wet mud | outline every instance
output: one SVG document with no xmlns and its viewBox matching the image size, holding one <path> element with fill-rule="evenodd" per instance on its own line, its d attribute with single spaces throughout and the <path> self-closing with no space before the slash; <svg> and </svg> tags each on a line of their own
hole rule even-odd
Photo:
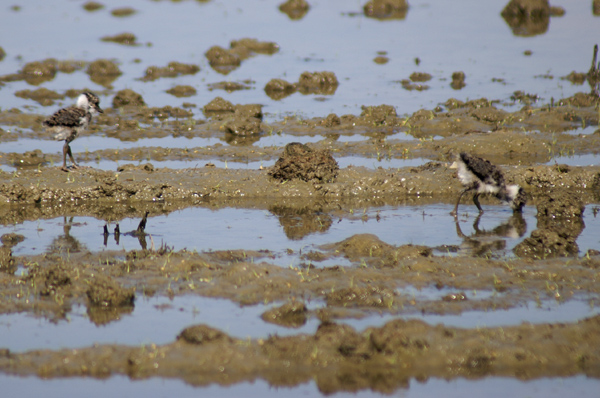
<svg viewBox="0 0 600 398">
<path fill-rule="evenodd" d="M 91 323 L 105 325 L 133 312 L 136 300 L 144 297 L 193 295 L 227 299 L 240 305 L 275 304 L 261 316 L 263 321 L 294 329 L 315 318 L 321 324 L 315 333 L 242 340 L 202 323 L 183 329 L 169 344 L 134 347 L 107 344 L 75 349 L 37 350 L 17 353 L 0 348 L 0 371 L 10 374 L 55 377 L 127 375 L 133 379 L 152 377 L 178 378 L 193 385 L 230 384 L 262 378 L 275 386 L 294 386 L 314 379 L 322 393 L 368 389 L 389 394 L 407 385 L 411 379 L 502 376 L 526 379 L 580 374 L 600 378 L 600 316 L 571 323 L 526 324 L 493 328 L 464 329 L 400 319 L 359 332 L 342 321 L 372 315 L 459 314 L 469 311 L 491 311 L 550 301 L 588 300 L 592 307 L 599 296 L 600 251 L 581 252 L 577 243 L 593 204 L 600 202 L 600 166 L 572 166 L 548 163 L 558 155 L 600 154 L 597 69 L 576 78 L 589 81 L 593 91 L 539 105 L 536 97 L 517 91 L 511 100 L 521 108 L 511 112 L 485 97 L 464 102 L 451 98 L 436 107 L 401 116 L 393 105 L 363 106 L 360 115 L 326 115 L 309 119 L 296 116 L 265 122 L 261 104 L 234 104 L 218 96 L 206 104 L 152 107 L 135 90 L 119 90 L 103 114 L 95 118 L 86 134 L 112 137 L 128 143 L 147 138 L 178 137 L 217 139 L 226 142 L 190 148 L 145 147 L 83 151 L 72 143 L 78 161 L 107 160 L 123 163 L 108 171 L 86 166 L 66 173 L 59 168 L 59 150 L 0 153 L 0 163 L 15 170 L 0 172 L 0 222 L 4 225 L 55 217 L 89 216 L 106 221 L 103 239 L 139 238 L 141 250 L 89 252 L 66 231 L 41 255 L 14 255 L 13 248 L 25 238 L 15 233 L 0 237 L 0 314 L 26 313 L 56 321 L 67 319 L 74 306 L 84 306 Z M 537 212 L 537 226 L 508 259 L 490 255 L 490 247 L 464 235 L 457 220 L 457 232 L 473 249 L 468 256 L 440 255 L 440 248 L 408 244 L 394 245 L 366 232 L 301 253 L 302 263 L 285 268 L 273 263 L 274 254 L 261 248 L 197 252 L 156 245 L 145 230 L 152 217 L 191 207 L 265 209 L 277 217 L 287 237 L 292 240 L 330 228 L 335 221 L 360 218 L 352 209 L 391 204 L 454 203 L 462 187 L 449 163 L 461 150 L 481 156 L 501 166 L 508 181 L 524 188 Z M 244 39 L 231 42 L 229 50 L 215 45 L 205 53 L 212 68 L 225 75 L 251 56 L 278 52 L 277 43 Z M 303 72 L 295 84 L 273 78 L 264 89 L 271 99 L 281 99 L 296 92 L 306 95 L 333 95 L 339 83 L 333 72 Z M 19 73 L 2 76 L 2 81 L 24 80 L 34 86 L 87 65 L 50 59 L 26 64 Z M 529 10 L 508 4 L 502 16 L 524 36 L 547 30 L 548 17 L 560 14 L 558 10 Z M 2 108 L 0 125 L 19 127 L 19 138 L 50 140 L 40 123 L 46 116 Z M 365 16 L 381 19 L 403 19 L 408 6 L 404 1 L 369 1 L 364 7 Z M 424 159 L 419 167 L 338 167 L 340 157 L 380 159 Z M 170 61 L 165 67 L 149 66 L 141 80 L 149 81 L 199 73 L 199 66 Z M 86 66 L 92 80 L 108 89 L 121 72 L 111 60 L 97 60 Z M 77 96 L 75 89 L 60 93 L 40 88 L 15 93 L 47 106 L 60 99 Z M 294 142 L 284 147 L 256 145 L 262 138 L 284 134 L 293 138 L 320 137 L 311 145 Z M 274 166 L 243 169 L 214 167 L 214 159 L 232 162 L 274 161 Z M 292 19 L 302 18 L 309 10 L 308 3 L 288 1 L 280 7 Z M 492 233 L 499 237 L 509 228 L 522 236 L 526 228 L 522 217 L 516 215 Z M 407 89 L 423 89 L 432 76 L 414 72 L 404 83 Z M 152 164 L 167 160 L 197 161 L 196 168 L 170 169 Z M 193 86 L 175 86 L 167 92 L 178 98 L 194 96 Z M 135 231 L 120 231 L 118 222 L 135 216 L 141 222 Z M 439 296 L 416 298 L 409 288 L 436 290 Z M 465 73 L 455 72 L 450 83 L 457 90 L 465 86 Z M 222 83 L 215 89 L 244 89 L 248 83 Z M 593 133 L 573 136 L 570 131 L 595 125 Z M 349 266 L 319 266 L 323 261 L 338 259 Z M 130 8 L 111 11 L 122 17 L 136 13 Z M 204 119 L 195 119 L 190 107 L 202 108 Z M 100 7 L 91 1 L 83 6 L 90 12 Z M 0 133 L 0 141 L 9 143 L 12 137 Z M 483 204 L 495 203 L 493 198 L 482 197 Z M 478 299 L 475 292 L 492 293 Z"/>
</svg>

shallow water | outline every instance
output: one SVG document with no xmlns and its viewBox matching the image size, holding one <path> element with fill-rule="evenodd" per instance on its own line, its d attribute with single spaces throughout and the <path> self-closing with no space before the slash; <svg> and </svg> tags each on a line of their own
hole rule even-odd
<svg viewBox="0 0 600 398">
<path fill-rule="evenodd" d="M 7 10 L 0 15 L 0 26 L 12 34 L 3 36 L 2 46 L 8 55 L 0 65 L 3 74 L 17 72 L 25 63 L 50 58 L 91 61 L 101 58 L 116 59 L 123 74 L 113 84 L 116 90 L 127 87 L 139 92 L 150 106 L 179 105 L 183 102 L 195 102 L 202 106 L 218 95 L 234 103 L 263 103 L 268 117 L 279 119 L 281 115 L 326 116 L 329 112 L 359 114 L 361 105 L 393 104 L 401 115 L 425 107 L 430 109 L 451 96 L 463 100 L 483 97 L 507 101 L 515 90 L 539 95 L 544 102 L 568 96 L 582 88 L 559 78 L 574 71 L 588 71 L 593 46 L 600 35 L 600 25 L 592 14 L 589 2 L 554 1 L 551 5 L 565 7 L 566 16 L 552 17 L 546 33 L 530 37 L 515 36 L 500 14 L 507 1 L 483 2 L 472 0 L 455 3 L 439 0 L 412 3 L 405 20 L 380 21 L 362 16 L 362 2 L 349 2 L 342 0 L 312 1 L 310 10 L 302 20 L 292 21 L 278 10 L 279 0 L 237 2 L 211 1 L 206 3 L 133 0 L 126 5 L 137 10 L 137 14 L 122 18 L 113 17 L 109 11 L 124 6 L 120 1 L 106 0 L 104 9 L 94 12 L 85 11 L 80 2 L 55 2 L 31 1 L 21 4 L 19 11 Z M 281 50 L 272 56 L 258 55 L 243 62 L 241 67 L 224 76 L 211 69 L 203 53 L 214 45 L 228 47 L 230 41 L 246 37 L 276 42 Z M 341 84 L 333 96 L 294 94 L 280 101 L 272 101 L 262 90 L 271 78 L 282 78 L 293 82 L 305 71 L 332 70 Z M 145 82 L 138 80 L 149 65 L 164 66 L 171 61 L 200 65 L 198 74 Z M 82 70 L 69 74 L 59 73 L 54 80 L 44 83 L 43 87 L 60 92 L 72 87 L 87 87 L 96 91 L 103 91 Z M 55 107 L 43 108 L 33 101 L 14 97 L 13 92 L 32 87 L 23 82 L 12 82 L 0 91 L 0 102 L 7 108 L 28 106 L 43 113 L 50 113 Z M 425 91 L 406 91 L 398 81 L 416 71 L 431 73 L 433 77 Z M 207 85 L 222 81 L 253 81 L 251 89 L 229 93 L 219 90 L 207 92 Z M 142 46 L 127 46 L 101 41 L 101 37 L 115 35 L 124 32 L 134 33 Z M 177 84 L 194 86 L 199 94 L 189 98 L 178 99 L 164 92 Z M 454 71 L 465 71 L 467 86 L 457 92 L 448 85 Z M 372 61 L 383 50 L 391 61 L 381 66 Z M 101 96 L 102 104 L 109 104 L 112 94 Z M 529 57 L 523 54 L 525 50 L 533 51 Z"/>
<path fill-rule="evenodd" d="M 82 1 L 47 2 L 38 0 L 17 3 L 19 10 L 4 6 L 0 16 L 1 45 L 8 55 L 0 63 L 0 75 L 18 72 L 26 63 L 52 57 L 62 60 L 114 59 L 123 73 L 108 89 L 91 81 L 84 69 L 70 74 L 61 73 L 39 86 L 57 91 L 88 88 L 100 95 L 102 107 L 108 108 L 116 91 L 129 87 L 142 95 L 149 106 L 181 106 L 183 102 L 195 102 L 194 118 L 204 118 L 200 108 L 218 95 L 235 104 L 263 103 L 266 122 L 281 122 L 283 116 L 323 117 L 330 113 L 360 115 L 362 105 L 392 104 L 399 115 L 408 115 L 422 108 L 430 109 L 452 97 L 463 100 L 483 97 L 501 101 L 497 106 L 514 111 L 523 105 L 509 98 L 516 90 L 539 95 L 542 104 L 588 89 L 560 79 L 572 71 L 587 72 L 593 46 L 600 36 L 600 18 L 592 16 L 590 2 L 555 0 L 552 5 L 565 7 L 566 16 L 551 18 L 547 32 L 531 37 L 516 36 L 499 14 L 508 0 L 447 2 L 443 0 L 413 1 L 405 20 L 379 21 L 362 16 L 363 1 L 313 0 L 307 16 L 294 22 L 276 8 L 283 0 L 216 1 L 160 1 L 132 0 L 125 4 L 138 12 L 122 19 L 111 16 L 110 11 L 125 5 L 117 0 L 103 0 L 104 10 L 85 12 Z M 354 210 L 353 216 L 314 215 L 330 218 L 331 224 L 300 236 L 295 233 L 296 224 L 285 224 L 282 216 L 263 209 L 224 209 L 190 208 L 148 219 L 146 245 L 166 245 L 200 251 L 236 249 L 273 251 L 275 258 L 267 260 L 282 266 L 302 264 L 301 254 L 360 233 L 372 233 L 391 245 L 421 244 L 436 248 L 435 255 L 470 255 L 483 246 L 494 257 L 510 258 L 513 248 L 536 228 L 535 207 L 524 209 L 525 232 L 501 236 L 497 227 L 508 224 L 511 213 L 506 207 L 488 205 L 476 232 L 474 206 L 462 205 L 458 232 L 449 203 L 423 206 L 389 206 Z M 265 337 L 270 333 L 313 333 L 319 323 L 313 317 L 300 329 L 290 330 L 263 322 L 259 316 L 268 306 L 240 307 L 230 301 L 186 296 L 169 301 L 165 298 L 138 299 L 133 313 L 102 327 L 93 325 L 81 306 L 56 323 L 22 314 L 0 316 L 0 346 L 16 351 L 39 347 L 82 346 L 98 342 L 117 342 L 132 345 L 170 342 L 185 325 L 204 322 L 238 337 Z M 230 386 L 192 387 L 178 380 L 151 379 L 137 382 L 119 375 L 103 381 L 88 379 L 47 380 L 0 375 L 4 394 L 64 396 L 78 389 L 93 397 L 127 392 L 152 396 L 197 396 L 201 394 L 225 396 L 323 396 L 314 382 L 293 388 L 273 388 L 262 380 Z M 106 221 L 78 215 L 0 226 L 0 235 L 12 231 L 27 237 L 13 249 L 15 255 L 42 253 L 49 250 L 133 250 L 143 246 L 139 239 L 122 235 L 118 245 L 111 234 L 105 247 L 101 230 Z M 483 395 L 490 396 L 597 396 L 599 381 L 579 376 L 528 381 L 501 378 L 413 381 L 398 393 L 406 397 Z M 590 302 L 572 300 L 562 303 L 551 301 L 488 312 L 472 311 L 456 315 L 407 315 L 431 322 L 470 328 L 519 324 L 523 322 L 571 322 L 599 313 Z M 188 148 L 230 144 L 218 137 L 187 137 L 143 138 L 131 142 L 97 134 L 85 134 L 72 145 L 77 158 L 88 151 L 145 147 Z M 230 41 L 246 37 L 275 42 L 281 47 L 277 55 L 254 55 L 226 77 L 209 67 L 204 52 L 213 45 L 228 47 Z M 293 95 L 275 102 L 262 89 L 273 77 L 295 82 L 303 71 L 334 71 L 340 83 L 334 95 Z M 2 126 L 2 153 L 38 150 L 59 155 L 63 143 L 30 139 L 22 126 Z M 6 83 L 0 90 L 1 109 L 16 107 L 26 113 L 48 115 L 73 101 L 68 98 L 47 107 L 13 95 L 18 90 L 39 88 L 23 81 Z M 209 162 L 220 168 L 255 168 L 272 166 L 274 160 L 240 162 L 224 159 L 151 161 L 155 167 L 185 168 L 200 167 Z M 148 66 L 163 66 L 172 61 L 200 65 L 198 74 L 145 82 L 139 80 Z M 421 165 L 429 159 L 380 159 L 346 156 L 337 159 L 340 167 L 395 168 Z M 585 228 L 577 240 L 581 254 L 600 247 L 600 223 L 588 205 L 584 216 Z M 263 135 L 252 147 L 281 147 L 290 142 L 315 143 L 326 138 L 319 134 L 288 134 Z M 406 91 L 399 82 L 414 72 L 429 72 L 433 77 L 426 91 Z M 375 313 L 358 320 L 343 320 L 358 329 L 383 324 L 399 315 Z M 556 156 L 547 164 L 598 165 L 597 155 Z M 229 93 L 221 90 L 207 91 L 208 85 L 223 81 L 239 82 L 250 79 L 251 89 Z M 99 38 L 124 32 L 135 33 L 141 46 L 126 46 L 103 42 Z M 110 171 L 134 161 L 86 160 L 82 164 Z M 199 93 L 189 98 L 176 98 L 165 92 L 176 85 L 192 85 Z M 435 300 L 448 291 L 408 288 L 400 293 Z M 467 86 L 460 90 L 450 88 L 451 74 L 456 71 L 465 71 Z M 341 134 L 336 141 L 350 143 L 370 139 L 367 135 Z M 341 257 L 312 264 L 318 267 L 352 264 Z M 134 230 L 140 219 L 121 220 L 122 232 Z M 591 135 L 598 126 L 589 126 L 567 132 L 572 135 Z M 401 141 L 415 139 L 401 131 L 386 137 Z M 372 60 L 383 51 L 390 61 L 380 66 Z M 467 292 L 472 300 L 500 293 Z M 382 396 L 369 390 L 351 396 Z M 1 164 L 2 170 L 15 171 L 13 165 Z M 312 311 L 322 303 L 308 303 Z"/>
<path fill-rule="evenodd" d="M 525 231 L 504 230 L 494 233 L 494 228 L 510 223 L 512 212 L 504 206 L 486 205 L 478 226 L 480 231 L 477 237 L 474 227 L 476 211 L 475 206 L 465 205 L 460 207 L 459 227 L 464 237 L 458 234 L 454 218 L 448 214 L 454 207 L 448 203 L 422 206 L 390 206 L 352 209 L 352 213 L 342 218 L 327 214 L 314 214 L 303 220 L 297 216 L 290 222 L 284 211 L 276 213 L 261 209 L 241 208 L 225 208 L 216 210 L 208 208 L 194 207 L 172 212 L 168 215 L 149 217 L 146 230 L 149 235 L 145 240 L 149 248 L 153 241 L 156 248 L 161 242 L 179 250 L 184 249 L 202 251 L 229 250 L 269 250 L 277 256 L 276 263 L 285 266 L 299 262 L 298 256 L 303 252 L 318 250 L 321 244 L 339 242 L 356 234 L 367 233 L 376 235 L 384 242 L 395 245 L 414 244 L 440 248 L 437 254 L 452 253 L 471 254 L 478 242 L 504 242 L 490 247 L 495 256 L 510 256 L 512 248 L 529 235 L 536 225 L 535 208 L 526 206 L 523 215 L 526 224 Z M 137 238 L 121 235 L 119 243 L 111 235 L 105 247 L 103 241 L 102 228 L 109 220 L 101 220 L 90 217 L 69 216 L 43 220 L 29 221 L 16 225 L 5 225 L 0 228 L 0 234 L 12 232 L 24 235 L 26 239 L 12 249 L 15 255 L 44 253 L 52 244 L 59 251 L 62 241 L 81 250 L 129 250 L 141 248 Z M 594 218 L 590 211 L 589 216 L 584 219 L 586 226 L 578 240 L 581 252 L 599 246 L 596 236 L 600 236 L 600 218 Z M 136 229 L 140 219 L 125 219 L 119 222 L 121 233 Z M 316 228 L 297 235 L 302 225 L 315 219 Z M 342 258 L 319 263 L 323 266 L 344 263 Z M 111 233 L 114 226 L 114 221 L 108 226 Z M 293 255 L 286 254 L 288 249 L 294 251 Z M 62 252 L 68 248 L 65 243 Z M 199 220 L 203 226 L 198 228 Z"/>
<path fill-rule="evenodd" d="M 212 385 L 208 386 L 193 386 L 179 380 L 153 378 L 144 380 L 132 380 L 123 376 L 113 376 L 105 380 L 88 379 L 84 378 L 42 380 L 38 378 L 0 375 L 3 391 L 11 396 L 43 396 L 48 398 L 63 397 L 75 391 L 86 391 L 86 396 L 90 398 L 110 396 L 116 391 L 124 395 L 154 397 L 169 397 L 175 395 L 179 397 L 196 397 L 201 395 L 221 397 L 277 397 L 281 396 L 292 397 L 321 396 L 325 394 L 319 390 L 313 381 L 296 387 L 273 387 L 263 380 L 241 383 L 231 386 Z M 548 398 L 574 396 L 584 398 L 597 396 L 597 392 L 600 388 L 600 381 L 582 376 L 575 376 L 566 378 L 548 378 L 525 381 L 512 378 L 494 377 L 473 380 L 461 379 L 446 380 L 431 378 L 425 381 L 409 380 L 406 386 L 395 392 L 403 397 L 410 398 L 441 396 L 448 398 L 462 398 L 466 396 L 484 396 L 494 398 L 503 398 L 507 396 L 520 397 L 540 397 Z M 363 390 L 356 392 L 336 392 L 333 396 L 341 398 L 345 397 L 352 398 L 388 396 L 376 392 Z"/>
<path fill-rule="evenodd" d="M 133 312 L 129 314 L 121 314 L 120 319 L 104 325 L 96 325 L 88 318 L 85 307 L 80 306 L 73 309 L 65 319 L 45 319 L 22 313 L 0 315 L 0 347 L 10 347 L 11 353 L 37 349 L 81 348 L 97 344 L 120 344 L 134 346 L 145 344 L 155 344 L 159 345 L 171 343 L 184 328 L 196 324 L 205 324 L 223 331 L 234 338 L 247 339 L 265 338 L 270 335 L 296 335 L 301 333 L 314 334 L 321 322 L 317 317 L 310 317 L 302 327 L 289 328 L 265 322 L 259 317 L 264 311 L 281 304 L 240 306 L 227 300 L 186 295 L 170 299 L 165 297 L 151 298 L 142 297 L 136 300 Z M 533 324 L 559 322 L 575 322 L 600 313 L 597 300 L 572 300 L 562 303 L 554 300 L 537 303 L 530 302 L 509 309 L 490 311 L 465 311 L 460 314 L 416 314 L 408 308 L 403 314 L 380 313 L 375 311 L 358 319 L 339 319 L 338 322 L 350 325 L 358 331 L 362 331 L 369 327 L 379 327 L 395 319 L 420 319 L 432 325 L 443 324 L 450 327 L 471 328 L 510 326 L 528 322 Z M 441 300 L 442 296 L 455 291 L 451 289 L 424 288 L 419 290 L 409 287 L 398 290 L 402 294 L 412 296 L 422 300 Z M 501 293 L 479 291 L 466 293 L 471 301 L 487 299 Z M 307 304 L 308 310 L 316 310 L 327 306 L 322 302 L 317 301 Z"/>
</svg>

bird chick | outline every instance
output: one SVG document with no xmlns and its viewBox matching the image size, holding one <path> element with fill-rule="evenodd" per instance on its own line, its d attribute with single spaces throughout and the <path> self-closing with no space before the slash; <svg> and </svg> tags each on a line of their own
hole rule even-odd
<svg viewBox="0 0 600 398">
<path fill-rule="evenodd" d="M 63 166 L 60 168 L 64 171 L 69 171 L 66 164 L 66 156 L 68 155 L 73 164 L 72 168 L 79 168 L 74 159 L 71 151 L 70 144 L 89 124 L 93 114 L 104 112 L 99 105 L 99 97 L 90 92 L 85 92 L 79 95 L 76 105 L 66 108 L 60 109 L 42 123 L 53 136 L 54 140 L 66 140 L 63 149 Z"/>
<path fill-rule="evenodd" d="M 457 175 L 462 184 L 465 188 L 460 194 L 453 211 L 450 213 L 456 217 L 460 201 L 463 195 L 468 192 L 473 191 L 473 201 L 481 214 L 483 210 L 479 202 L 479 196 L 483 194 L 491 194 L 502 201 L 510 205 L 514 213 L 520 213 L 527 200 L 525 192 L 520 186 L 511 184 L 507 186 L 503 173 L 499 168 L 488 161 L 479 157 L 471 155 L 462 151 L 450 168 L 457 168 Z"/>
</svg>

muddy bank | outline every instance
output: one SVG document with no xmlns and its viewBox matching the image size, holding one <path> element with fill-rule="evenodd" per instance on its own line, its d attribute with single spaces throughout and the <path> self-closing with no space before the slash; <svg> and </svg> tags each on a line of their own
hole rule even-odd
<svg viewBox="0 0 600 398">
<path fill-rule="evenodd" d="M 420 321 L 393 321 L 380 328 L 370 328 L 361 334 L 347 326 L 324 322 L 315 334 L 254 340 L 236 340 L 219 331 L 203 325 L 194 326 L 183 331 L 176 342 L 161 346 L 151 345 L 140 347 L 104 346 L 74 350 L 34 351 L 23 354 L 13 354 L 7 350 L 0 352 L 0 370 L 15 375 L 35 375 L 46 378 L 82 376 L 105 378 L 114 374 L 126 375 L 133 379 L 156 377 L 176 378 L 196 386 L 213 384 L 228 385 L 258 378 L 265 380 L 272 386 L 293 386 L 314 380 L 322 393 L 368 389 L 384 393 L 391 393 L 400 388 L 408 388 L 410 379 L 425 380 L 430 377 L 446 378 L 464 377 L 477 379 L 493 375 L 529 380 L 533 378 L 567 376 L 581 373 L 598 378 L 600 319 L 596 317 L 573 324 L 526 325 L 497 329 L 466 330 L 441 326 L 432 327 Z"/>
</svg>

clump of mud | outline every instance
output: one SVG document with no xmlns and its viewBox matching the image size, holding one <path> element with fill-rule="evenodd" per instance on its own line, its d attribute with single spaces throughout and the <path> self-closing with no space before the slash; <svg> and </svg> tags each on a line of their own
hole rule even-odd
<svg viewBox="0 0 600 398">
<path fill-rule="evenodd" d="M 110 88 L 112 84 L 122 73 L 116 63 L 110 60 L 106 59 L 99 59 L 92 62 L 88 67 L 86 73 L 90 76 L 90 80 L 96 83 L 105 87 Z"/>
<path fill-rule="evenodd" d="M 284 3 L 280 4 L 279 10 L 287 15 L 292 20 L 299 20 L 303 18 L 308 12 L 310 7 L 309 3 L 305 0 L 289 0 Z"/>
<path fill-rule="evenodd" d="M 210 343 L 231 343 L 235 341 L 233 339 L 223 332 L 217 329 L 202 324 L 191 326 L 186 328 L 177 336 L 177 340 L 196 345 L 202 345 Z"/>
<path fill-rule="evenodd" d="M 84 9 L 89 12 L 97 11 L 105 7 L 104 6 L 104 5 L 100 3 L 92 1 L 90 1 L 85 3 L 84 2 L 83 7 Z"/>
<path fill-rule="evenodd" d="M 135 298 L 134 291 L 132 288 L 125 288 L 121 286 L 116 282 L 109 278 L 101 277 L 97 276 L 92 280 L 86 293 L 89 300 L 90 305 L 95 306 L 108 308 L 111 307 L 132 306 Z"/>
<path fill-rule="evenodd" d="M 118 8 L 111 11 L 111 14 L 116 17 L 125 17 L 130 16 L 136 13 L 136 10 L 132 8 L 128 7 L 121 7 L 123 8 Z"/>
<path fill-rule="evenodd" d="M 0 61 L 1 61 L 5 58 L 6 54 L 5 50 L 1 47 L 0 48 Z"/>
<path fill-rule="evenodd" d="M 459 72 L 454 72 L 452 75 L 452 81 L 450 85 L 453 89 L 458 90 L 459 90 L 466 86 L 465 79 L 465 73 L 461 71 L 457 71 Z"/>
<path fill-rule="evenodd" d="M 380 126 L 381 125 L 396 125 L 398 121 L 396 110 L 393 106 L 384 104 L 377 106 L 362 106 L 361 118 L 367 123 Z"/>
<path fill-rule="evenodd" d="M 264 321 L 286 327 L 295 328 L 303 326 L 307 320 L 307 307 L 303 302 L 294 300 L 283 305 L 264 312 L 261 317 Z"/>
<path fill-rule="evenodd" d="M 382 20 L 393 19 L 405 19 L 409 6 L 407 0 L 371 0 L 364 5 L 363 9 L 365 16 Z"/>
<path fill-rule="evenodd" d="M 269 170 L 268 175 L 279 181 L 284 181 L 298 179 L 305 181 L 329 182 L 333 182 L 337 176 L 339 169 L 337 162 L 332 156 L 329 150 L 314 150 L 304 144 L 295 142 L 286 145 L 283 155 L 279 158 L 273 167 Z"/>
<path fill-rule="evenodd" d="M 242 61 L 256 54 L 266 54 L 270 55 L 279 51 L 279 47 L 276 43 L 270 42 L 261 42 L 255 39 L 243 38 L 245 39 L 235 40 L 230 43 L 230 49 L 226 49 L 220 46 L 212 46 L 205 54 L 211 67 L 220 74 L 227 74 L 239 67 Z"/>
<path fill-rule="evenodd" d="M 350 287 L 346 287 L 335 290 L 326 294 L 326 301 L 328 306 L 351 307 L 362 307 L 385 308 L 391 306 L 394 301 L 394 297 L 398 295 L 394 290 L 390 289 L 382 288 L 375 286 L 361 287 L 354 286 Z"/>
<path fill-rule="evenodd" d="M 209 84 L 208 87 L 209 91 L 219 89 L 224 90 L 230 93 L 234 91 L 244 90 L 248 90 L 252 88 L 251 84 L 256 83 L 251 80 L 246 80 L 241 82 L 234 82 L 226 81 Z"/>
<path fill-rule="evenodd" d="M 128 314 L 133 312 L 134 302 L 135 297 L 133 288 L 125 288 L 115 281 L 108 277 L 102 276 L 97 276 L 90 280 L 90 284 L 86 292 L 88 299 L 88 304 L 87 313 L 91 321 L 97 325 L 103 325 L 116 320 L 120 319 L 122 314 Z"/>
<path fill-rule="evenodd" d="M 291 240 L 299 240 L 310 234 L 317 232 L 325 232 L 330 228 L 333 223 L 332 217 L 318 207 L 309 206 L 300 208 L 294 208 L 276 205 L 269 208 L 270 212 L 277 217 L 280 224 L 287 238 Z"/>
<path fill-rule="evenodd" d="M 356 234 L 340 242 L 322 245 L 320 248 L 336 255 L 341 255 L 353 262 L 360 263 L 373 267 L 395 267 L 403 260 L 414 258 L 429 257 L 432 255 L 432 249 L 425 246 L 414 245 L 410 244 L 397 247 L 382 241 L 376 236 L 372 234 Z"/>
<path fill-rule="evenodd" d="M 11 153 L 8 155 L 11 163 L 16 167 L 20 168 L 33 167 L 37 167 L 48 163 L 44 153 L 41 150 L 37 149 L 32 151 L 28 151 L 22 154 L 18 153 Z"/>
<path fill-rule="evenodd" d="M 266 85 L 264 89 L 265 93 L 273 100 L 279 100 L 284 98 L 296 92 L 296 85 L 288 82 L 282 79 L 271 79 Z"/>
<path fill-rule="evenodd" d="M 50 80 L 54 79 L 57 72 L 57 64 L 56 60 L 52 59 L 47 59 L 43 61 L 36 61 L 25 64 L 20 73 L 22 74 L 24 80 L 29 84 L 34 85 L 38 85 Z"/>
<path fill-rule="evenodd" d="M 49 106 L 54 104 L 55 100 L 59 100 L 64 98 L 65 96 L 53 91 L 46 88 L 38 88 L 40 89 L 32 90 L 26 89 L 15 92 L 15 96 L 26 99 L 30 99 L 38 103 L 43 106 Z"/>
<path fill-rule="evenodd" d="M 261 122 L 263 117 L 262 109 L 262 105 L 256 104 L 235 105 L 221 97 L 217 97 L 203 107 L 203 112 L 206 117 L 210 117 L 216 120 L 224 121 L 222 127 L 228 134 L 236 136 L 247 136 L 259 134 L 262 130 L 262 126 Z M 229 137 L 228 143 L 235 144 L 235 138 Z"/>
<path fill-rule="evenodd" d="M 333 95 L 339 85 L 338 80 L 334 73 L 329 71 L 325 71 L 321 72 L 303 72 L 300 77 L 297 86 L 298 90 L 303 94 L 310 94 Z"/>
<path fill-rule="evenodd" d="M 140 94 L 130 89 L 125 89 L 116 93 L 115 97 L 113 99 L 112 104 L 113 108 L 120 108 L 126 106 L 142 107 L 147 105 Z"/>
<path fill-rule="evenodd" d="M 174 96 L 179 98 L 184 97 L 189 97 L 197 94 L 197 92 L 195 88 L 191 86 L 187 85 L 178 85 L 166 91 L 168 93 Z"/>
<path fill-rule="evenodd" d="M 118 44 L 125 45 L 133 46 L 138 45 L 136 36 L 132 33 L 125 32 L 127 33 L 124 33 L 118 34 L 114 36 L 105 36 L 101 38 L 102 41 L 107 42 L 113 42 Z"/>
<path fill-rule="evenodd" d="M 172 78 L 177 77 L 183 75 L 193 75 L 200 71 L 200 69 L 197 65 L 189 64 L 185 64 L 173 61 L 172 61 L 165 67 L 151 66 L 147 68 L 145 72 L 145 76 L 140 80 L 145 81 L 153 81 L 159 78 L 167 77 Z"/>
<path fill-rule="evenodd" d="M 579 250 L 576 240 L 584 228 L 583 216 L 584 206 L 579 195 L 569 191 L 555 189 L 540 195 L 536 198 L 538 214 L 538 229 L 533 231 L 529 237 L 515 247 L 514 252 L 521 257 L 528 257 L 540 259 L 551 257 L 560 257 L 577 255 Z M 562 168 L 568 173 L 568 166 L 557 166 Z"/>
<path fill-rule="evenodd" d="M 551 14 L 551 9 L 548 0 L 511 0 L 505 7 L 501 13 L 501 15 L 513 31 L 513 34 L 517 36 L 532 36 L 544 33 L 547 31 Z"/>
</svg>

